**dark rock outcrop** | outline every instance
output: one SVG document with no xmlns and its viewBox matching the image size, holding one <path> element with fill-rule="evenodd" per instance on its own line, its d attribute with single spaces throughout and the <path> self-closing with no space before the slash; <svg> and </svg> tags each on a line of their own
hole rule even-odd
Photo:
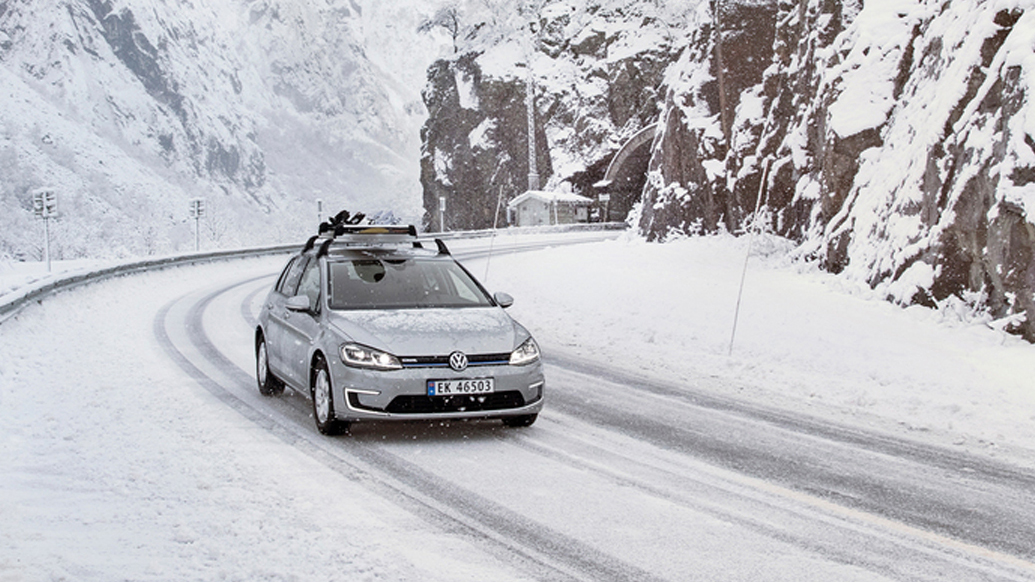
<svg viewBox="0 0 1035 582">
<path fill-rule="evenodd" d="M 532 60 L 535 91 L 537 166 L 541 186 L 566 188 L 591 198 L 597 195 L 594 185 L 602 180 L 609 161 L 625 140 L 656 121 L 660 98 L 659 88 L 666 71 L 679 53 L 679 43 L 661 31 L 668 29 L 654 17 L 645 17 L 643 3 L 630 3 L 629 10 L 606 10 L 600 7 L 543 14 L 537 26 L 537 50 Z M 421 180 L 424 192 L 425 223 L 430 229 L 439 230 L 439 198 L 446 198 L 445 229 L 491 227 L 502 195 L 502 206 L 528 188 L 527 123 L 525 101 L 526 67 L 520 50 L 506 44 L 470 52 L 431 65 L 424 97 L 430 115 L 422 133 Z M 614 196 L 612 214 L 622 220 L 639 197 L 646 175 L 641 171 L 635 196 Z M 482 62 L 494 62 L 494 71 L 486 74 Z M 510 66 L 501 71 L 498 62 L 510 58 Z M 499 224 L 506 224 L 505 210 L 500 211 Z"/>
<path fill-rule="evenodd" d="M 491 228 L 493 224 L 501 190 L 507 200 L 527 188 L 528 173 L 526 98 L 525 82 L 517 78 L 500 79 L 484 76 L 477 62 L 477 54 L 468 53 L 454 60 L 439 60 L 429 69 L 427 86 L 423 94 L 430 118 L 422 130 L 421 181 L 424 187 L 425 228 L 434 231 Z M 541 125 L 537 125 L 537 170 L 544 181 L 553 173 L 546 136 Z M 445 199 L 445 213 L 439 216 L 440 199 Z M 500 224 L 506 221 L 504 207 Z M 446 224 L 438 224 L 443 215 Z"/>
<path fill-rule="evenodd" d="M 897 303 L 935 305 L 954 300 L 983 311 L 1007 329 L 1035 341 L 1035 236 L 1027 187 L 1035 178 L 1035 140 L 1023 130 L 1030 90 L 1020 64 L 1005 51 L 1032 50 L 1010 44 L 1011 32 L 1024 16 L 1020 10 L 995 12 L 988 6 L 946 5 L 940 13 L 866 13 L 845 3 L 822 0 L 781 1 L 774 18 L 765 17 L 765 6 L 744 6 L 742 22 L 749 36 L 774 38 L 767 70 L 743 75 L 741 83 L 729 82 L 728 107 L 740 106 L 728 130 L 708 84 L 718 77 L 714 34 L 700 33 L 670 74 L 660 136 L 655 147 L 639 225 L 649 239 L 660 240 L 672 233 L 710 232 L 722 228 L 736 232 L 748 227 L 759 205 L 765 229 L 798 242 L 801 257 L 817 260 L 827 269 L 865 282 Z M 943 95 L 959 95 L 956 102 L 945 102 Z"/>
</svg>

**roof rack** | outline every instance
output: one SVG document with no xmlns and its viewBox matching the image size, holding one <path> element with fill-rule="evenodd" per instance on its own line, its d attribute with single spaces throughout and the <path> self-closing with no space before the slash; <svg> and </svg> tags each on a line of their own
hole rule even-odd
<svg viewBox="0 0 1035 582">
<path fill-rule="evenodd" d="M 351 216 L 350 211 L 344 210 L 327 221 L 320 224 L 317 234 L 308 239 L 302 251 L 307 252 L 315 247 L 316 243 L 322 241 L 317 252 L 317 257 L 326 255 L 331 245 L 337 243 L 348 245 L 364 246 L 412 244 L 414 248 L 423 248 L 422 244 L 416 240 L 418 235 L 414 225 L 390 225 L 360 224 L 365 217 L 361 212 Z M 444 244 L 439 243 L 439 251 L 448 254 L 448 250 L 443 251 Z"/>
</svg>

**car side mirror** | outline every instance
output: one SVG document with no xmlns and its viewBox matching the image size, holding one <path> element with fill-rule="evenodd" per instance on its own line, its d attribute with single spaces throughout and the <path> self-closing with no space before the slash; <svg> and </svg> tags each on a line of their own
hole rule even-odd
<svg viewBox="0 0 1035 582">
<path fill-rule="evenodd" d="M 513 297 L 506 293 L 500 292 L 494 293 L 494 298 L 498 305 L 504 309 L 508 308 L 513 305 L 514 301 Z"/>
<path fill-rule="evenodd" d="M 306 295 L 297 295 L 290 298 L 286 301 L 285 306 L 288 310 L 298 312 L 307 312 L 311 310 L 311 303 L 309 297 Z"/>
</svg>

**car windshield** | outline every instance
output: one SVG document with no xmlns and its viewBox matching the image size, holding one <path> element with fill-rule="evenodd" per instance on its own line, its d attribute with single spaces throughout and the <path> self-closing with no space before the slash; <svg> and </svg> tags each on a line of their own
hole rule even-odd
<svg viewBox="0 0 1035 582">
<path fill-rule="evenodd" d="M 329 307 L 334 310 L 481 307 L 492 306 L 491 300 L 470 275 L 453 261 L 412 258 L 395 260 L 366 258 L 331 262 L 329 266 Z"/>
</svg>

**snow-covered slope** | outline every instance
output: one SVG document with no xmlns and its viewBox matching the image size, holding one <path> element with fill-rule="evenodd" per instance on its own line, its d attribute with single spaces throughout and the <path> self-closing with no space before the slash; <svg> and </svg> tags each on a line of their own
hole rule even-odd
<svg viewBox="0 0 1035 582">
<path fill-rule="evenodd" d="M 168 3 L 151 0 L 0 0 L 0 210 L 0 254 L 16 258 L 39 258 L 39 236 L 31 215 L 31 191 L 46 186 L 58 191 L 62 215 L 54 231 L 56 257 L 138 254 L 175 250 L 193 243 L 187 199 L 205 197 L 209 211 L 202 224 L 202 241 L 221 246 L 298 238 L 316 219 L 316 199 L 323 199 L 328 211 L 346 206 L 370 211 L 387 210 L 411 220 L 420 214 L 417 178 L 418 128 L 424 114 L 416 79 L 439 50 L 438 37 L 414 33 L 427 7 L 394 2 L 390 9 L 372 0 L 295 1 L 249 0 Z"/>
</svg>

